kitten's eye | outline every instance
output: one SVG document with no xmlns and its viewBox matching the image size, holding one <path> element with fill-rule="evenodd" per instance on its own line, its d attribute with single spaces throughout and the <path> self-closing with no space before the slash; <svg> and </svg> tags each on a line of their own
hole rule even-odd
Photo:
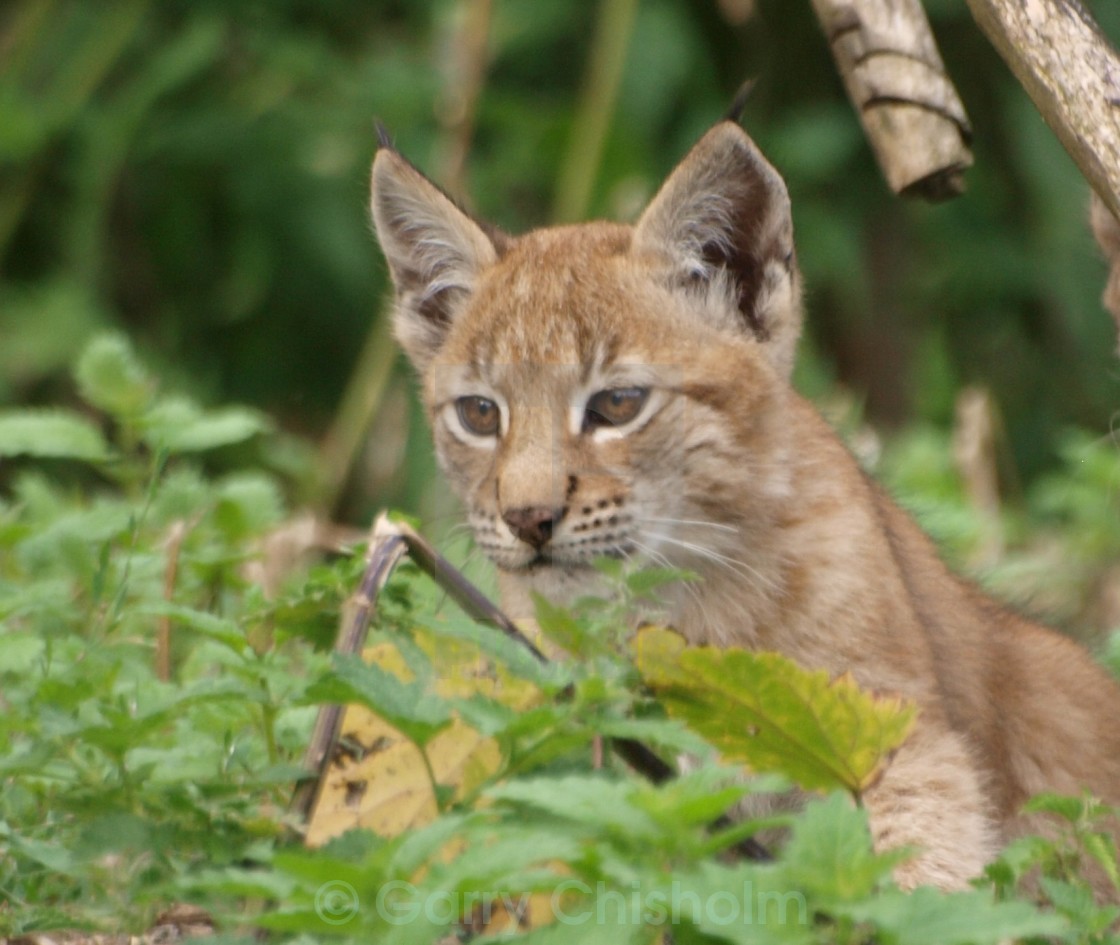
<svg viewBox="0 0 1120 945">
<path fill-rule="evenodd" d="M 498 405 L 492 400 L 479 396 L 466 396 L 457 399 L 455 403 L 458 416 L 464 427 L 470 432 L 479 436 L 495 436 L 499 432 L 500 422 L 500 411 Z"/>
<path fill-rule="evenodd" d="M 630 422 L 638 416 L 648 397 L 650 390 L 643 388 L 616 388 L 598 392 L 591 397 L 586 406 L 583 423 L 584 431 L 605 426 L 620 426 Z"/>
</svg>

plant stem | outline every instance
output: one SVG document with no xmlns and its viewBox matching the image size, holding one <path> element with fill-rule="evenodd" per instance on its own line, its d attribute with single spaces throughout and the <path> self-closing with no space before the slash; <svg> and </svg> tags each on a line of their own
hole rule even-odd
<svg viewBox="0 0 1120 945">
<path fill-rule="evenodd" d="M 269 703 L 261 703 L 261 726 L 266 745 L 266 751 L 270 764 L 276 764 L 279 760 L 279 752 L 274 731 L 276 716 L 276 709 Z"/>
<path fill-rule="evenodd" d="M 616 104 L 638 0 L 602 0 L 590 54 L 590 60 L 557 190 L 553 211 L 554 219 L 560 223 L 573 222 L 583 218 L 587 213 L 605 142 Z"/>
<path fill-rule="evenodd" d="M 446 73 L 443 91 L 442 122 L 446 141 L 441 145 L 446 152 L 441 162 L 440 181 L 452 195 L 461 198 L 466 194 L 465 167 L 473 136 L 479 99 L 484 86 L 489 58 L 489 45 L 493 0 L 463 0 L 458 11 L 459 20 L 452 42 L 451 64 Z"/>
<path fill-rule="evenodd" d="M 396 348 L 391 337 L 391 320 L 385 311 L 377 318 L 368 334 L 349 381 L 340 406 L 320 446 L 318 459 L 321 506 L 329 512 L 337 506 L 348 477 L 386 391 L 396 356 Z"/>
</svg>

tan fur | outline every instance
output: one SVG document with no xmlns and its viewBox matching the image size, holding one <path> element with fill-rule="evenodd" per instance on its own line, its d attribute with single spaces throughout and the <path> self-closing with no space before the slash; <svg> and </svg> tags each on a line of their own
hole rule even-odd
<svg viewBox="0 0 1120 945">
<path fill-rule="evenodd" d="M 513 239 L 473 223 L 396 153 L 382 149 L 374 164 L 373 215 L 398 290 L 397 335 L 420 372 L 440 463 L 465 504 L 479 545 L 499 567 L 504 606 L 517 615 L 532 614 L 530 590 L 565 600 L 594 589 L 591 559 L 604 554 L 696 571 L 703 585 L 674 585 L 667 594 L 667 618 L 693 641 L 780 651 L 808 667 L 852 673 L 863 686 L 916 699 L 921 711 L 915 732 L 866 799 L 877 846 L 912 845 L 923 852 L 899 870 L 900 882 L 960 888 L 1023 826 L 1017 809 L 1033 792 L 1089 790 L 1112 802 L 1120 802 L 1120 690 L 1075 643 L 1002 609 L 944 567 L 927 537 L 862 471 L 830 427 L 788 383 L 802 314 L 788 199 L 782 180 L 737 125 L 723 122 L 705 136 L 671 176 L 634 228 L 601 223 L 536 231 Z M 623 426 L 585 427 L 588 399 L 601 390 L 649 390 L 639 416 Z M 472 436 L 458 419 L 456 399 L 483 396 L 501 411 L 501 428 L 491 437 Z M 523 537 L 542 521 L 546 539 Z"/>
</svg>

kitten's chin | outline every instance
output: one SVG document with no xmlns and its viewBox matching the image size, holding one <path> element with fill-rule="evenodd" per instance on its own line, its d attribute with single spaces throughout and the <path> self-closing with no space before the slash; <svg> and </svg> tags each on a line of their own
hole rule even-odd
<svg viewBox="0 0 1120 945">
<path fill-rule="evenodd" d="M 537 610 L 533 598 L 537 594 L 556 605 L 567 606 L 582 597 L 603 595 L 607 590 L 603 575 L 596 569 L 586 564 L 561 562 L 539 555 L 529 563 L 513 568 L 498 565 L 498 584 L 503 608 L 512 619 L 533 618 Z"/>
</svg>

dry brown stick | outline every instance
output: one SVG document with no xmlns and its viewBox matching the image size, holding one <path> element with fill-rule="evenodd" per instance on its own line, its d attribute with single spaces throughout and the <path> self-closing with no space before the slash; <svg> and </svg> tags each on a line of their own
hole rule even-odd
<svg viewBox="0 0 1120 945">
<path fill-rule="evenodd" d="M 387 519 L 384 514 L 376 519 L 371 531 L 366 558 L 366 568 L 359 588 L 344 611 L 334 649 L 336 653 L 357 654 L 363 646 L 374 611 L 374 603 L 380 591 L 407 550 L 405 539 Z M 288 809 L 302 820 L 306 820 L 314 806 L 336 744 L 344 707 L 339 705 L 323 705 L 320 710 L 303 761 L 303 767 L 309 774 L 297 784 Z"/>
<path fill-rule="evenodd" d="M 1113 214 L 1099 197 L 1094 193 L 1091 205 L 1091 221 L 1093 232 L 1110 268 L 1101 303 L 1114 317 L 1120 338 L 1120 218 Z M 1120 344 L 1117 349 L 1120 354 Z"/>
<path fill-rule="evenodd" d="M 830 43 L 840 73 L 889 185 L 895 193 L 938 201 L 959 194 L 964 190 L 963 172 L 973 161 L 970 149 L 971 129 L 964 107 L 947 75 L 920 0 L 813 0 L 813 5 Z"/>
<path fill-rule="evenodd" d="M 1081 0 L 967 0 L 973 17 L 1006 62 L 1100 198 L 1120 219 L 1120 58 Z"/>
<path fill-rule="evenodd" d="M 969 386 L 959 392 L 955 406 L 955 421 L 952 436 L 952 455 L 967 498 L 980 530 L 981 539 L 971 557 L 971 565 L 980 571 L 991 570 L 1002 558 L 1005 546 L 1003 530 L 998 458 L 999 428 L 997 409 L 989 390 L 978 386 Z"/>
<path fill-rule="evenodd" d="M 472 619 L 494 626 L 523 647 L 542 663 L 547 662 L 547 658 L 518 628 L 515 623 L 498 608 L 472 583 L 457 569 L 444 558 L 420 535 L 404 523 L 390 523 L 407 544 L 410 555 L 420 568 L 427 573 Z"/>
<path fill-rule="evenodd" d="M 378 595 L 396 566 L 407 551 L 420 568 L 426 573 L 474 619 L 495 627 L 523 647 L 539 661 L 545 663 L 547 659 L 507 616 L 408 524 L 391 522 L 383 512 L 372 526 L 362 582 L 343 618 L 334 652 L 349 654 L 359 653 L 365 639 Z M 329 760 L 341 719 L 341 706 L 325 706 L 320 713 L 304 759 L 304 768 L 313 774 L 298 787 L 290 808 L 306 817 L 312 807 L 318 781 Z M 631 743 L 619 753 L 658 783 L 671 776 L 671 769 L 647 748 Z"/>
<path fill-rule="evenodd" d="M 166 542 L 167 558 L 164 575 L 163 596 L 168 605 L 172 602 L 177 578 L 179 560 L 182 543 L 188 531 L 187 522 L 177 519 L 170 528 Z M 165 614 L 158 619 L 154 659 L 156 677 L 162 681 L 169 681 L 171 677 L 171 617 Z"/>
</svg>

